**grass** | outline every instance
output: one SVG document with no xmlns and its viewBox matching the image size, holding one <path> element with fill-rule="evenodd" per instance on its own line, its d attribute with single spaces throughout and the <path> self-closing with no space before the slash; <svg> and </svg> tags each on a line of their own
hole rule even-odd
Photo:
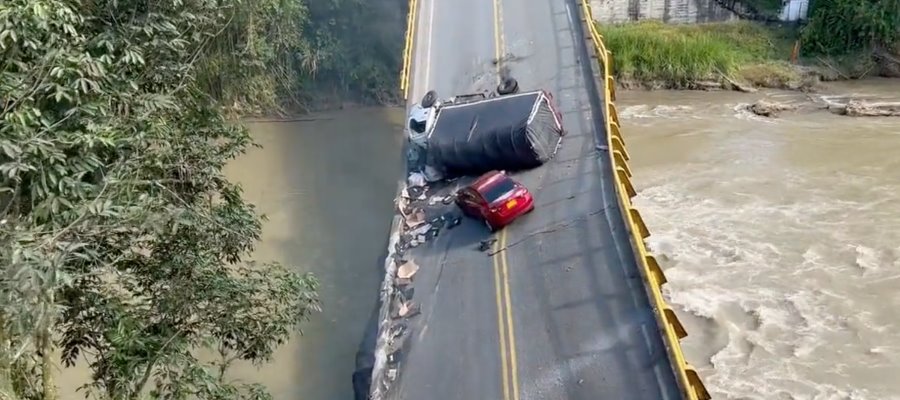
<svg viewBox="0 0 900 400">
<path fill-rule="evenodd" d="M 792 68 L 787 64 L 790 54 L 792 32 L 773 30 L 757 24 L 745 22 L 686 25 L 670 25 L 649 21 L 639 23 L 618 25 L 598 26 L 607 46 L 613 52 L 613 70 L 620 81 L 645 83 L 674 88 L 687 88 L 700 81 L 722 81 L 726 77 L 759 86 L 780 87 L 797 78 Z"/>
</svg>

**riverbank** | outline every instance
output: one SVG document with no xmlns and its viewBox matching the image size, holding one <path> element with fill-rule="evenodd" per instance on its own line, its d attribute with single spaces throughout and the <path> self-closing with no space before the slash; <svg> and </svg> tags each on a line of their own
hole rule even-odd
<svg viewBox="0 0 900 400">
<path fill-rule="evenodd" d="M 747 21 L 690 25 L 669 25 L 653 21 L 615 25 L 598 25 L 608 48 L 613 54 L 613 70 L 619 85 L 626 88 L 663 89 L 696 89 L 703 90 L 718 89 L 751 91 L 757 88 L 770 88 L 794 90 L 814 90 L 818 82 L 857 79 L 867 76 L 879 75 L 891 66 L 879 65 L 877 57 L 856 54 L 833 58 L 813 57 L 808 59 L 793 57 L 796 63 L 790 62 L 795 52 L 794 46 L 799 36 L 797 29 L 773 27 Z"/>
</svg>

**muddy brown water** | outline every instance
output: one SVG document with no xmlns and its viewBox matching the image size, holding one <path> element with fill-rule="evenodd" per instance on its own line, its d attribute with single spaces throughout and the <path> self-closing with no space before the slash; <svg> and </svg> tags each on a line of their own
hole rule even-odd
<svg viewBox="0 0 900 400">
<path fill-rule="evenodd" d="M 622 92 L 617 101 L 638 193 L 635 201 L 652 233 L 648 243 L 663 263 L 669 282 L 665 291 L 691 334 L 684 342 L 688 359 L 699 368 L 715 399 L 880 400 L 900 398 L 900 251 L 900 118 L 850 118 L 821 112 L 793 114 L 788 112 L 776 119 L 758 118 L 740 110 L 740 105 L 765 97 L 772 101 L 801 103 L 809 99 L 793 93 L 769 92 L 755 94 L 678 92 Z M 837 84 L 818 97 L 838 98 L 844 94 L 873 99 L 899 100 L 899 81 L 878 80 Z"/>
<path fill-rule="evenodd" d="M 269 387 L 275 399 L 353 399 L 351 376 L 355 368 L 355 356 L 375 305 L 383 273 L 379 261 L 386 249 L 394 198 L 403 167 L 401 154 L 403 110 L 372 108 L 315 115 L 321 121 L 293 123 L 257 123 L 248 125 L 256 140 L 264 148 L 252 151 L 229 166 L 226 173 L 244 185 L 246 198 L 257 205 L 269 217 L 256 258 L 276 260 L 316 274 L 323 284 L 320 291 L 324 311 L 303 327 L 304 336 L 294 340 L 279 350 L 273 362 L 259 370 L 247 364 L 231 370 L 232 377 L 257 381 Z"/>
<path fill-rule="evenodd" d="M 739 110 L 741 105 L 763 98 L 783 102 L 804 102 L 807 97 L 791 93 L 665 92 L 621 91 L 617 102 L 638 191 L 636 202 L 652 232 L 649 243 L 665 268 L 669 282 L 665 292 L 691 334 L 684 342 L 687 356 L 698 367 L 715 399 L 883 400 L 900 398 L 900 278 L 900 118 L 852 118 L 821 113 L 785 113 L 778 119 L 760 118 Z M 232 377 L 266 384 L 277 399 L 331 400 L 353 398 L 350 382 L 355 355 L 374 304 L 381 273 L 377 260 L 383 255 L 396 181 L 403 169 L 400 155 L 402 110 L 366 109 L 322 114 L 317 122 L 251 124 L 255 139 L 262 145 L 228 167 L 228 175 L 244 184 L 246 197 L 270 217 L 256 259 L 280 261 L 320 275 L 325 311 L 305 327 L 305 335 L 280 348 L 273 363 L 258 369 L 244 364 L 232 370 Z M 842 83 L 824 95 L 850 94 L 877 99 L 897 97 L 900 86 L 895 80 Z M 64 377 L 86 376 L 78 371 L 68 371 Z M 64 399 L 82 398 L 64 390 Z"/>
</svg>

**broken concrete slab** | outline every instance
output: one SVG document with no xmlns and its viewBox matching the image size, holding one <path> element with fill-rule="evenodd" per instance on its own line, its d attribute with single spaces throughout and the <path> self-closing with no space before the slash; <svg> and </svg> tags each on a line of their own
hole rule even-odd
<svg viewBox="0 0 900 400">
<path fill-rule="evenodd" d="M 397 273 L 397 277 L 401 279 L 412 279 L 419 270 L 419 266 L 412 260 L 409 260 L 399 266 Z"/>
<path fill-rule="evenodd" d="M 414 209 L 409 215 L 405 216 L 405 220 L 404 222 L 407 228 L 411 229 L 416 227 L 426 222 L 426 215 L 424 210 L 420 209 Z"/>
<path fill-rule="evenodd" d="M 420 310 L 418 303 L 411 301 L 406 301 L 401 304 L 398 311 L 399 316 L 403 318 L 407 318 L 412 317 L 418 314 Z"/>
</svg>

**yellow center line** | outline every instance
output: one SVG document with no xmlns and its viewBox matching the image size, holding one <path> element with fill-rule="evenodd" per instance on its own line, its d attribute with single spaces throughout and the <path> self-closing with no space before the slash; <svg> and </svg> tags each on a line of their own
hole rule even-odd
<svg viewBox="0 0 900 400">
<path fill-rule="evenodd" d="M 515 333 L 513 319 L 513 310 L 511 302 L 509 270 L 506 251 L 500 252 L 500 262 L 502 266 L 504 279 L 506 320 L 507 320 L 508 339 L 511 386 L 513 394 L 512 400 L 519 400 L 519 391 L 517 367 L 517 359 Z M 499 240 L 501 249 L 506 248 L 508 230 L 504 229 Z"/>
<path fill-rule="evenodd" d="M 493 245 L 493 260 L 498 318 L 500 356 L 502 379 L 502 388 L 503 400 L 519 400 L 519 395 L 516 351 L 509 278 L 509 268 L 505 251 L 499 251 L 505 248 L 507 239 L 507 230 L 503 229 L 498 234 L 499 238 Z M 495 59 L 499 83 L 502 66 L 502 59 L 504 51 L 504 37 L 502 29 L 502 12 L 500 0 L 493 0 L 495 47 Z"/>
<path fill-rule="evenodd" d="M 504 400 L 509 400 L 509 385 L 507 359 L 506 346 L 506 333 L 504 325 L 504 307 L 501 280 L 501 257 L 497 256 L 496 251 L 500 248 L 500 241 L 494 242 L 492 252 L 496 254 L 492 257 L 494 270 L 496 296 L 499 339 L 501 372 L 502 374 L 502 391 Z"/>
</svg>

